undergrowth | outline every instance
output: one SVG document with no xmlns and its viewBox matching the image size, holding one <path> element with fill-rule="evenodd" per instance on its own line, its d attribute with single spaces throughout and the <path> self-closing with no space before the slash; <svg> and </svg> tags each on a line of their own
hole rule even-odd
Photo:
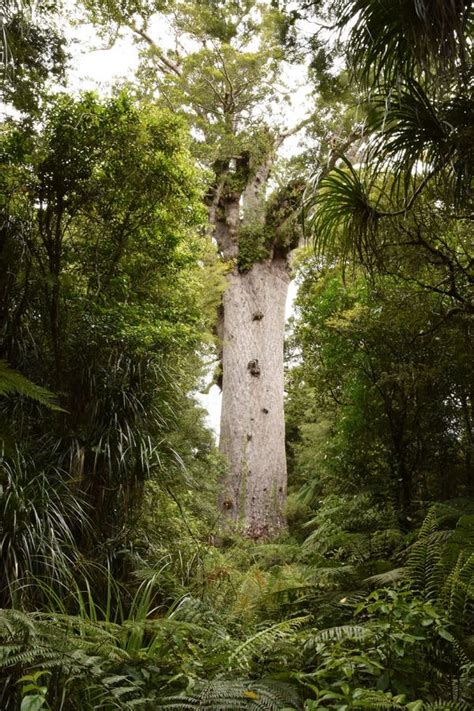
<svg viewBox="0 0 474 711">
<path fill-rule="evenodd" d="M 183 582 L 183 558 L 171 552 L 156 565 L 134 570 L 135 593 L 129 597 L 109 575 L 105 599 L 98 601 L 85 578 L 68 591 L 54 591 L 48 582 L 43 583 L 43 610 L 3 609 L 0 614 L 2 705 L 3 709 L 103 709 L 155 708 L 182 709 L 316 709 L 320 708 L 467 709 L 474 703 L 472 672 L 474 668 L 474 515 L 458 504 L 432 507 L 413 540 L 406 538 L 396 559 L 396 569 L 364 578 L 366 558 L 348 564 L 295 545 L 290 538 L 275 544 L 254 544 L 236 539 L 224 549 L 196 542 L 186 554 L 194 576 Z M 172 586 L 182 593 L 171 601 Z"/>
</svg>

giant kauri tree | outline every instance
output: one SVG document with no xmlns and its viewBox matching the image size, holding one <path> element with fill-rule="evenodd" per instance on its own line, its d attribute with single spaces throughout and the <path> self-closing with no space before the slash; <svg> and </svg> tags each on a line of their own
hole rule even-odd
<svg viewBox="0 0 474 711">
<path fill-rule="evenodd" d="M 126 12 L 120 3 L 87 3 L 94 21 L 104 27 L 121 26 L 129 29 L 143 46 L 139 91 L 187 116 L 193 131 L 196 158 L 209 169 L 206 197 L 209 231 L 226 266 L 227 286 L 220 309 L 218 325 L 221 359 L 220 381 L 223 389 L 220 448 L 230 463 L 220 502 L 225 517 L 254 539 L 274 537 L 285 525 L 284 513 L 287 479 L 284 434 L 284 402 L 283 363 L 284 313 L 289 281 L 288 254 L 298 244 L 298 209 L 302 185 L 292 180 L 281 189 L 271 191 L 271 173 L 283 140 L 300 129 L 305 121 L 283 130 L 286 121 L 272 117 L 280 94 L 289 94 L 281 85 L 280 77 L 283 55 L 279 40 L 282 18 L 276 10 L 251 0 L 243 2 L 202 2 L 144 3 L 134 3 L 133 12 Z M 167 26 L 167 39 L 160 40 L 160 28 Z M 175 42 L 172 50 L 166 50 L 171 34 Z"/>
</svg>

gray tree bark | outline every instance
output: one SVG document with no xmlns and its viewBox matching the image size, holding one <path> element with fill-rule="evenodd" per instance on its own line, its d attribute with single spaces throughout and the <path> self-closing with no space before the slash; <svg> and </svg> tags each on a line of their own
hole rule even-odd
<svg viewBox="0 0 474 711">
<path fill-rule="evenodd" d="M 276 150 L 287 133 L 281 135 L 257 169 L 235 189 L 235 176 L 246 175 L 246 159 L 242 155 L 231 172 L 230 163 L 217 174 L 214 188 L 208 196 L 210 230 L 217 242 L 221 255 L 232 267 L 227 277 L 228 285 L 223 297 L 218 328 L 221 347 L 222 381 L 222 401 L 220 447 L 228 462 L 228 472 L 222 483 L 221 507 L 226 521 L 247 536 L 257 540 L 274 538 L 286 525 L 284 510 L 287 488 L 284 411 L 284 362 L 283 357 L 285 309 L 289 280 L 287 255 L 296 244 L 289 244 L 281 237 L 281 228 L 294 213 L 294 208 L 286 198 L 276 204 L 273 216 L 269 217 L 266 199 L 266 189 Z M 260 231 L 268 250 L 268 258 L 254 263 L 246 272 L 238 269 L 240 241 L 244 229 Z"/>
<path fill-rule="evenodd" d="M 272 538 L 285 527 L 284 509 L 287 486 L 287 474 L 285 449 L 283 344 L 284 340 L 285 306 L 289 281 L 286 259 L 278 258 L 256 263 L 245 273 L 234 272 L 228 276 L 229 283 L 223 301 L 222 349 L 223 383 L 220 448 L 229 461 L 229 472 L 224 484 L 222 503 L 224 513 L 249 537 L 256 539 Z"/>
</svg>

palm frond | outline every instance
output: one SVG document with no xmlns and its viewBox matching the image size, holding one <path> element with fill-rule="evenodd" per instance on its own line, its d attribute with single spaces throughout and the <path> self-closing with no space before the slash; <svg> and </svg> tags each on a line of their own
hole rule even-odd
<svg viewBox="0 0 474 711">
<path fill-rule="evenodd" d="M 336 251 L 344 257 L 354 253 L 364 260 L 376 254 L 379 248 L 382 220 L 407 216 L 422 192 L 432 183 L 437 185 L 439 194 L 456 206 L 465 204 L 469 199 L 474 169 L 474 160 L 471 121 L 474 106 L 470 97 L 454 96 L 448 100 L 433 102 L 419 83 L 412 79 L 404 83 L 388 98 L 381 93 L 371 96 L 368 127 L 372 133 L 362 164 L 356 169 L 345 157 L 341 157 L 341 164 L 315 182 L 306 201 L 307 226 L 313 235 L 316 248 L 319 253 L 329 256 Z"/>
<path fill-rule="evenodd" d="M 377 226 L 379 215 L 369 198 L 370 188 L 364 181 L 360 172 L 356 171 L 349 161 L 345 157 L 341 159 L 345 167 L 336 167 L 327 175 L 322 178 L 307 203 L 308 225 L 313 234 L 317 252 L 327 256 L 334 252 L 336 248 L 346 256 L 355 250 L 361 251 L 371 243 Z"/>
<path fill-rule="evenodd" d="M 398 199 L 395 208 L 406 209 L 413 204 L 413 198 L 424 178 L 423 187 L 429 178 L 436 180 L 444 191 L 449 190 L 455 202 L 463 202 L 469 195 L 474 165 L 471 119 L 474 106 L 470 96 L 453 96 L 448 99 L 436 100 L 428 96 L 421 84 L 411 78 L 397 87 L 388 97 L 381 93 L 370 96 L 368 129 L 375 134 L 367 152 L 366 161 L 371 167 L 371 173 L 375 174 L 388 171 L 392 181 L 391 192 Z"/>
<path fill-rule="evenodd" d="M 463 0 L 433 0 L 429 1 L 417 0 L 352 0 L 342 4 L 339 20 L 340 27 L 352 25 L 348 46 L 349 61 L 368 86 L 385 83 L 394 85 L 401 78 L 425 71 L 444 74 L 465 68 L 465 57 L 471 22 L 469 15 L 470 3 Z"/>
</svg>

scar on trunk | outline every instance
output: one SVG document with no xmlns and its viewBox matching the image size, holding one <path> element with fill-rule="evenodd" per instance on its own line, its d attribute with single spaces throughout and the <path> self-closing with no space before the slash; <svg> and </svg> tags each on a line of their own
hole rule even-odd
<svg viewBox="0 0 474 711">
<path fill-rule="evenodd" d="M 261 371 L 259 366 L 258 359 L 252 359 L 254 360 L 250 360 L 247 367 L 250 372 L 252 376 L 256 377 L 260 376 Z"/>
<path fill-rule="evenodd" d="M 252 319 L 254 321 L 259 321 L 263 319 L 264 315 L 261 311 L 257 311 L 253 314 Z"/>
</svg>

